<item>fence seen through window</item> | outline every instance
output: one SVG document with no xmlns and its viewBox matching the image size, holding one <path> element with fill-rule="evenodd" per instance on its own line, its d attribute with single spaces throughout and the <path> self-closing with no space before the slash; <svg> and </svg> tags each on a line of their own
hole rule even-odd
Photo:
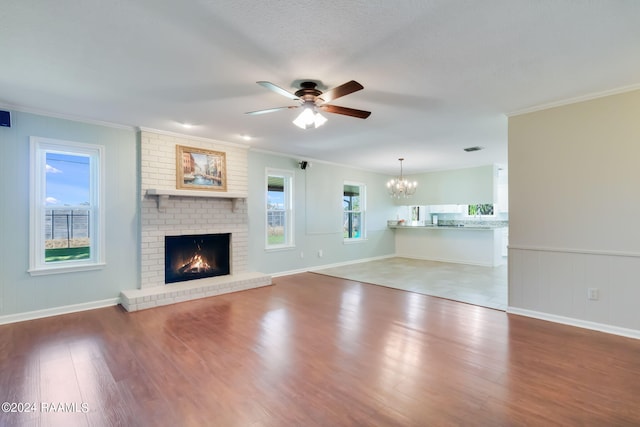
<svg viewBox="0 0 640 427">
<path fill-rule="evenodd" d="M 46 262 L 62 261 L 72 259 L 86 259 L 90 257 L 90 213 L 88 210 L 76 209 L 61 209 L 47 209 L 45 212 L 45 222 L 44 226 L 45 242 L 45 258 Z"/>
<path fill-rule="evenodd" d="M 268 240 L 270 245 L 279 244 L 285 244 L 285 211 L 272 209 L 267 212 L 268 217 L 267 218 L 269 232 L 269 236 Z"/>
</svg>

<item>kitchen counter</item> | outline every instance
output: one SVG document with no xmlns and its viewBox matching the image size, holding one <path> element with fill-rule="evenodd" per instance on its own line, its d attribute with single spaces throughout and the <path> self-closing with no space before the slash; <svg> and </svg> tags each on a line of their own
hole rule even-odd
<svg viewBox="0 0 640 427">
<path fill-rule="evenodd" d="M 387 226 L 395 231 L 396 256 L 418 259 L 488 266 L 494 267 L 505 263 L 507 259 L 502 256 L 502 247 L 504 243 L 504 232 L 508 226 L 508 221 L 469 221 L 465 222 L 454 222 L 435 225 L 431 224 L 421 225 L 399 225 L 391 223 Z"/>
<path fill-rule="evenodd" d="M 493 230 L 500 229 L 508 227 L 508 225 L 497 225 L 499 224 L 493 225 L 437 225 L 430 224 L 426 225 L 390 225 L 389 228 L 394 229 L 422 229 L 429 230 L 444 229 L 448 230 L 450 229 L 467 230 Z"/>
</svg>

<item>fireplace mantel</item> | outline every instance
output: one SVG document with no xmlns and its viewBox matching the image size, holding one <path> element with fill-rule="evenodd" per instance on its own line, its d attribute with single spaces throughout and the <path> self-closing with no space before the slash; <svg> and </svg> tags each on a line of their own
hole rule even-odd
<svg viewBox="0 0 640 427">
<path fill-rule="evenodd" d="M 148 196 L 157 198 L 157 206 L 159 211 L 164 211 L 166 205 L 166 201 L 171 197 L 188 197 L 211 198 L 231 199 L 232 203 L 232 211 L 235 211 L 238 200 L 246 199 L 248 195 L 241 193 L 219 192 L 208 191 L 192 190 L 158 189 L 146 189 L 146 195 Z"/>
</svg>

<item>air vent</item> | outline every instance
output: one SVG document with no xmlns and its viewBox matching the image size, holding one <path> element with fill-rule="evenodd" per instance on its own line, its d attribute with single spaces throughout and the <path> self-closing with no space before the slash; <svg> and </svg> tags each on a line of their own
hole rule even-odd
<svg viewBox="0 0 640 427">
<path fill-rule="evenodd" d="M 479 151 L 483 149 L 483 147 L 479 146 L 474 146 L 472 147 L 464 148 L 464 151 L 469 152 Z"/>
</svg>

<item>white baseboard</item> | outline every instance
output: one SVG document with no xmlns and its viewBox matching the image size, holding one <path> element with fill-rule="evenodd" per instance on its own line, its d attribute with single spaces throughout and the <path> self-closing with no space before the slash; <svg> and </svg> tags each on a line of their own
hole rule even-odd
<svg viewBox="0 0 640 427">
<path fill-rule="evenodd" d="M 306 272 L 311 271 L 307 268 L 301 268 L 303 269 L 299 269 L 284 271 L 270 274 L 272 278 L 285 276 L 297 274 Z"/>
<path fill-rule="evenodd" d="M 107 307 L 116 305 L 120 303 L 120 297 L 103 300 L 57 307 L 46 309 L 20 313 L 0 316 L 0 325 L 5 324 L 25 321 L 54 316 L 89 310 Z"/>
<path fill-rule="evenodd" d="M 636 330 L 588 321 L 541 312 L 513 307 L 508 307 L 506 312 L 510 314 L 514 314 L 553 322 L 607 333 L 636 339 L 640 339 L 640 331 Z"/>
</svg>

